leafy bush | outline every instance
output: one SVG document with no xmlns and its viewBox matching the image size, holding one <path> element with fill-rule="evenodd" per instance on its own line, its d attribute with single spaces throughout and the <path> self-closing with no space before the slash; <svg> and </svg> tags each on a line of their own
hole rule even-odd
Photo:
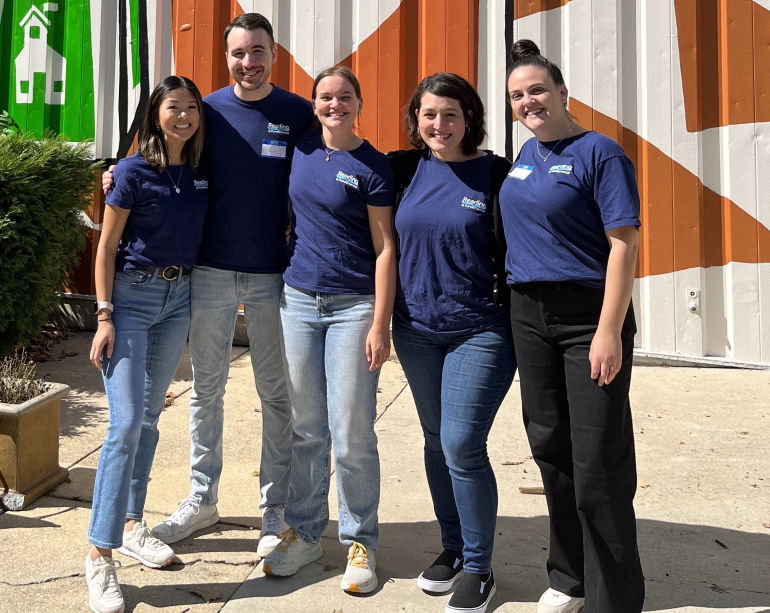
<svg viewBox="0 0 770 613">
<path fill-rule="evenodd" d="M 60 137 L 47 134 L 40 141 L 30 134 L 16 134 L 8 130 L 5 136 L 0 136 L 0 356 L 10 354 L 14 346 L 37 335 L 59 302 L 58 292 L 77 261 L 77 254 L 84 246 L 84 234 L 79 222 L 80 215 L 88 206 L 87 196 L 91 196 L 94 186 L 96 165 L 91 162 L 91 153 L 87 144 L 72 145 Z"/>
<path fill-rule="evenodd" d="M 0 403 L 13 404 L 19 404 L 36 397 L 46 392 L 49 385 L 41 378 L 37 376 L 35 365 L 24 352 L 10 356 L 0 361 Z"/>
</svg>

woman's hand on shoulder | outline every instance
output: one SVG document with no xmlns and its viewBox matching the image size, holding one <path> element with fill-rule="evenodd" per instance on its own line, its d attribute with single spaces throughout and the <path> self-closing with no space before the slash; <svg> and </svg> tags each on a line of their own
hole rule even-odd
<svg viewBox="0 0 770 613">
<path fill-rule="evenodd" d="M 619 334 L 615 334 L 604 330 L 600 327 L 597 331 L 591 344 L 589 355 L 589 360 L 591 367 L 591 378 L 597 381 L 599 386 L 610 384 L 617 374 L 621 367 L 622 363 L 622 342 Z"/>
<path fill-rule="evenodd" d="M 107 358 L 111 358 L 113 352 L 115 339 L 115 331 L 111 320 L 99 321 L 97 332 L 94 337 L 90 353 L 90 360 L 95 367 L 100 371 L 102 370 L 102 356 L 106 347 Z"/>
<path fill-rule="evenodd" d="M 107 194 L 112 187 L 113 183 L 113 176 L 116 165 L 110 165 L 108 169 L 102 175 L 102 188 L 105 195 Z"/>
<path fill-rule="evenodd" d="M 384 364 L 390 356 L 391 347 L 390 340 L 389 327 L 372 326 L 366 338 L 366 357 L 370 365 L 368 370 L 372 371 L 376 370 Z"/>
</svg>

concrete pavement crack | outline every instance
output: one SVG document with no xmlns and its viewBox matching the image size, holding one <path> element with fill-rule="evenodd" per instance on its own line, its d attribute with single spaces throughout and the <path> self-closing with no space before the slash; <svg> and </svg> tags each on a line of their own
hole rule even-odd
<svg viewBox="0 0 770 613">
<path fill-rule="evenodd" d="M 65 579 L 73 578 L 84 577 L 84 573 L 76 573 L 74 574 L 66 575 L 62 576 L 52 577 L 38 581 L 34 581 L 25 583 L 13 583 L 2 581 L 0 581 L 0 585 L 3 585 L 11 587 L 22 587 L 36 585 L 40 585 L 57 581 Z"/>
<path fill-rule="evenodd" d="M 233 562 L 225 560 L 215 560 L 197 559 L 183 562 L 185 567 L 195 565 L 201 563 L 206 564 L 210 564 L 239 567 L 240 566 L 249 566 L 254 567 L 258 565 L 262 558 L 258 557 L 256 559 L 239 562 Z"/>
<path fill-rule="evenodd" d="M 80 578 L 84 577 L 84 573 L 75 573 L 72 574 L 46 578 L 41 580 L 22 583 L 15 583 L 0 581 L 0 586 L 17 587 L 24 587 L 28 586 L 41 585 L 71 578 Z M 199 563 L 219 565 L 232 566 L 236 567 L 241 566 L 247 566 L 254 567 L 261 561 L 261 557 L 256 559 L 240 562 L 233 562 L 225 560 L 215 560 L 197 559 L 186 562 L 182 562 L 184 566 L 191 566 Z M 122 564 L 120 568 L 125 569 L 140 567 L 143 565 L 139 562 L 132 564 Z"/>
<path fill-rule="evenodd" d="M 387 411 L 395 402 L 400 396 L 403 392 L 408 386 L 408 383 L 404 383 L 402 387 L 394 397 L 391 402 L 387 404 L 380 414 L 375 418 L 375 424 L 384 416 Z"/>
</svg>

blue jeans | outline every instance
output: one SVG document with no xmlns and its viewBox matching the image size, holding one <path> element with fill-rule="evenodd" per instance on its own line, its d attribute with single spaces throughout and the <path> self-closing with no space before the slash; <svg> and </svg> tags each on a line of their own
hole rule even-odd
<svg viewBox="0 0 770 613">
<path fill-rule="evenodd" d="M 156 274 L 138 271 L 116 272 L 112 294 L 115 341 L 112 357 L 103 356 L 102 373 L 109 406 L 109 427 L 101 452 L 97 470 L 88 539 L 91 544 L 101 548 L 114 549 L 121 546 L 125 519 L 142 519 L 150 472 L 159 436 L 157 423 L 165 402 L 165 396 L 183 354 L 190 322 L 190 275 L 168 282 Z"/>
<path fill-rule="evenodd" d="M 250 274 L 197 266 L 192 270 L 192 319 L 190 331 L 190 349 L 193 372 L 193 389 L 190 402 L 191 464 L 191 498 L 206 506 L 218 502 L 218 486 L 222 468 L 222 450 L 225 389 L 229 373 L 231 349 L 238 308 L 242 303 L 250 345 L 250 353 L 257 391 L 261 401 L 263 426 L 260 472 L 261 507 L 285 504 L 288 496 L 291 458 L 291 410 L 286 385 L 281 347 L 279 303 L 283 284 L 281 274 Z"/>
<path fill-rule="evenodd" d="M 497 412 L 512 382 L 516 366 L 510 327 L 503 325 L 478 333 L 432 333 L 415 329 L 396 312 L 393 319 L 393 338 L 396 351 L 412 391 L 425 439 L 424 461 L 435 513 L 441 529 L 442 544 L 445 549 L 463 552 L 465 572 L 484 574 L 490 570 L 498 504 L 497 485 L 487 452 L 487 439 Z"/>
<path fill-rule="evenodd" d="M 379 545 L 378 511 L 380 488 L 379 458 L 374 423 L 376 416 L 376 392 L 380 369 L 370 373 L 365 353 L 365 341 L 374 318 L 374 296 L 328 294 L 298 290 L 286 285 L 281 303 L 281 315 L 289 392 L 293 409 L 293 445 L 290 494 L 285 516 L 286 521 L 306 542 L 317 543 L 329 521 L 328 498 L 330 482 L 330 446 L 333 446 L 338 498 L 340 542 L 349 546 L 355 541 L 375 551 Z"/>
</svg>

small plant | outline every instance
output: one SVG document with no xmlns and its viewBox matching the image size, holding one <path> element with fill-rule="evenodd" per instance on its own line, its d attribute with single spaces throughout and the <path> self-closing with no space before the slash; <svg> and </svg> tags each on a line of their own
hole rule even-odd
<svg viewBox="0 0 770 613">
<path fill-rule="evenodd" d="M 0 403 L 13 404 L 19 404 L 36 397 L 46 392 L 49 385 L 37 375 L 34 362 L 30 361 L 25 352 L 23 351 L 17 354 L 4 358 L 0 363 Z"/>
<path fill-rule="evenodd" d="M 9 114 L 5 109 L 0 114 L 0 134 L 8 135 L 13 134 L 18 134 L 21 132 L 21 128 Z"/>
</svg>

